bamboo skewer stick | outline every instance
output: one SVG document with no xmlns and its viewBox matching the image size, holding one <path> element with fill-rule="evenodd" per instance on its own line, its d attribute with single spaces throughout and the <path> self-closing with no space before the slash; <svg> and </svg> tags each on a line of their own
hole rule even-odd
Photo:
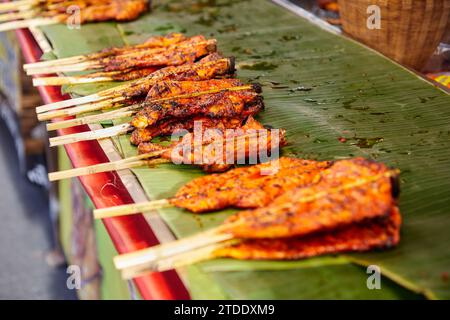
<svg viewBox="0 0 450 320">
<path fill-rule="evenodd" d="M 101 69 L 102 67 L 103 66 L 99 63 L 94 61 L 86 61 L 75 64 L 58 66 L 51 66 L 45 67 L 42 69 L 30 69 L 26 70 L 27 75 L 33 75 L 46 74 L 59 73 L 74 72 L 90 70 Z"/>
<path fill-rule="evenodd" d="M 126 83 L 121 85 L 116 86 L 113 88 L 104 90 L 92 95 L 76 98 L 61 101 L 40 106 L 36 108 L 36 113 L 42 113 L 50 111 L 55 110 L 76 106 L 82 104 L 104 100 L 111 99 L 115 97 L 119 96 L 126 92 L 126 90 L 135 86 L 138 86 L 148 81 L 151 81 L 155 83 L 159 80 L 159 78 L 146 77 L 136 80 L 130 83 Z M 205 66 L 217 63 L 213 61 L 205 64 Z"/>
<path fill-rule="evenodd" d="M 58 110 L 52 112 L 42 113 L 38 114 L 38 120 L 42 121 L 49 120 L 55 118 L 67 116 L 72 116 L 87 112 L 96 111 L 103 109 L 109 106 L 122 101 L 126 99 L 122 95 L 111 100 L 101 101 L 97 103 L 89 104 L 82 105 L 77 107 L 69 108 Z M 254 87 L 251 85 L 244 85 L 235 87 L 215 89 L 204 91 L 180 95 L 165 98 L 157 99 L 153 99 L 146 101 L 149 103 L 154 103 L 174 100 L 177 99 L 193 98 L 204 95 L 218 93 L 223 92 L 227 92 L 249 90 Z"/>
<path fill-rule="evenodd" d="M 146 268 L 153 269 L 159 262 L 178 255 L 189 253 L 196 249 L 234 239 L 234 237 L 230 232 L 234 226 L 238 226 L 239 222 L 233 222 L 235 223 L 225 224 L 217 228 L 207 231 L 169 243 L 137 251 L 130 254 L 121 255 L 114 258 L 115 265 L 120 270 L 131 268 Z M 325 197 L 331 193 L 338 193 L 345 190 L 355 188 L 375 181 L 382 178 L 389 178 L 393 176 L 397 176 L 400 172 L 399 170 L 391 170 L 382 174 L 373 176 L 366 179 L 357 179 L 356 181 L 321 192 L 315 194 L 298 200 L 299 202 L 306 203 Z M 291 206 L 287 202 L 285 206 Z"/>
<path fill-rule="evenodd" d="M 57 24 L 61 22 L 61 20 L 60 19 L 52 18 L 37 18 L 35 19 L 21 20 L 8 22 L 0 24 L 0 32 L 24 28 L 43 26 L 48 25 Z"/>
<path fill-rule="evenodd" d="M 122 170 L 148 165 L 153 165 L 165 163 L 168 163 L 169 161 L 165 159 L 144 160 L 158 155 L 159 154 L 146 154 L 140 156 L 132 157 L 135 159 L 131 161 L 131 158 L 123 159 L 127 161 L 120 161 L 104 163 L 92 166 L 85 167 L 72 169 L 68 170 L 49 173 L 48 177 L 51 182 L 77 177 L 99 173 Z"/>
<path fill-rule="evenodd" d="M 20 10 L 23 8 L 31 7 L 32 6 L 38 3 L 38 1 L 34 0 L 18 0 L 20 1 L 16 1 L 4 2 L 0 3 L 0 12 L 10 11 L 15 10 Z"/>
<path fill-rule="evenodd" d="M 179 240 L 134 252 L 114 257 L 114 262 L 117 269 L 122 270 L 130 268 L 135 268 L 141 266 L 145 266 L 152 265 L 156 262 L 164 259 L 200 248 L 233 239 L 233 234 L 224 233 L 225 229 L 223 227 L 219 227 L 198 234 L 193 236 L 184 238 Z"/>
<path fill-rule="evenodd" d="M 37 78 L 33 79 L 33 86 L 59 86 L 69 84 L 87 84 L 91 83 L 110 82 L 115 80 L 110 77 L 96 77 L 82 76 L 77 77 L 47 77 Z"/>
<path fill-rule="evenodd" d="M 50 111 L 62 109 L 70 107 L 75 105 L 79 105 L 92 102 L 103 100 L 107 99 L 109 97 L 105 97 L 98 94 L 93 94 L 87 96 L 65 100 L 60 101 L 41 106 L 36 108 L 36 113 L 38 114 Z"/>
<path fill-rule="evenodd" d="M 144 203 L 138 203 L 127 205 L 134 208 L 133 209 L 128 212 L 134 211 L 133 212 L 129 214 L 133 214 L 143 212 L 147 212 L 164 208 L 173 207 L 173 205 L 166 199 L 161 199 L 163 200 L 158 200 L 150 202 Z M 95 219 L 102 219 L 120 216 L 129 215 L 127 214 L 121 214 L 113 215 L 108 211 L 109 207 L 104 209 L 96 210 L 94 214 Z"/>
<path fill-rule="evenodd" d="M 45 113 L 41 113 L 37 116 L 39 121 L 43 121 L 50 120 L 56 118 L 77 115 L 83 113 L 95 111 L 108 108 L 113 108 L 115 103 L 122 102 L 124 98 L 120 96 L 119 97 L 109 100 L 100 101 L 77 106 L 75 107 L 58 110 L 52 111 Z"/>
<path fill-rule="evenodd" d="M 204 261 L 209 260 L 216 258 L 215 251 L 226 246 L 230 245 L 235 242 L 232 240 L 230 241 L 226 241 L 222 243 L 216 244 L 211 245 L 206 247 L 197 249 L 190 252 L 159 260 L 155 264 L 150 266 L 146 265 L 140 265 L 136 267 L 127 268 L 122 270 L 121 275 L 124 280 L 128 280 L 145 275 L 151 272 L 162 272 L 190 265 Z"/>
<path fill-rule="evenodd" d="M 108 128 L 98 130 L 79 133 L 68 135 L 55 137 L 50 139 L 50 146 L 53 147 L 73 143 L 85 141 L 102 139 L 120 135 L 125 134 L 133 127 L 128 123 L 119 125 Z"/>
<path fill-rule="evenodd" d="M 56 122 L 48 123 L 47 126 L 47 130 L 50 131 L 88 124 L 98 123 L 106 119 L 111 120 L 129 117 L 137 112 L 132 110 L 136 108 L 136 105 L 125 108 L 122 108 L 112 111 L 99 114 L 93 115 Z"/>
<path fill-rule="evenodd" d="M 29 19 L 35 16 L 36 16 L 36 12 L 32 10 L 28 11 L 24 11 L 2 14 L 0 16 L 0 22 L 4 22 L 13 21 L 21 19 Z"/>
<path fill-rule="evenodd" d="M 169 207 L 173 207 L 169 199 L 161 199 L 163 200 L 158 200 L 140 203 L 135 203 L 121 206 L 113 207 L 98 209 L 94 210 L 94 219 L 101 219 L 121 216 L 137 214 L 137 213 L 150 211 Z"/>
<path fill-rule="evenodd" d="M 23 64 L 25 65 L 23 66 L 25 71 L 33 69 L 38 69 L 52 66 L 61 65 L 69 65 L 86 61 L 89 59 L 85 56 L 73 56 L 75 57 L 71 57 L 58 59 L 43 61 L 27 64 Z"/>
</svg>

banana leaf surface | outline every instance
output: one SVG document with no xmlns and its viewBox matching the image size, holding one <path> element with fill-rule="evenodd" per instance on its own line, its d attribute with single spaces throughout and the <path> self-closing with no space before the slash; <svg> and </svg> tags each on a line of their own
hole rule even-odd
<svg viewBox="0 0 450 320">
<path fill-rule="evenodd" d="M 239 78 L 263 84 L 266 110 L 257 117 L 264 124 L 286 129 L 289 146 L 283 150 L 283 155 L 314 159 L 338 159 L 357 156 L 371 158 L 401 169 L 402 192 L 399 204 L 403 215 L 402 239 L 399 246 L 392 250 L 286 262 L 258 262 L 223 259 L 208 261 L 187 268 L 188 287 L 193 298 L 266 299 L 286 298 L 291 299 L 395 299 L 450 298 L 450 249 L 450 115 L 450 96 L 397 64 L 351 40 L 328 32 L 268 1 L 255 0 L 213 1 L 161 1 L 154 1 L 154 11 L 134 22 L 123 24 L 108 23 L 85 25 L 79 30 L 70 30 L 63 26 L 50 26 L 43 28 L 58 57 L 86 53 L 116 45 L 137 43 L 152 35 L 178 31 L 193 35 L 199 33 L 219 39 L 219 48 L 224 54 L 236 56 Z M 181 185 L 203 174 L 199 169 L 186 166 L 162 165 L 151 168 L 139 168 L 134 171 L 151 200 L 171 197 Z M 184 237 L 218 225 L 234 210 L 198 216 L 175 209 L 159 210 L 163 218 L 178 237 Z M 381 290 L 368 290 L 366 268 L 369 264 L 380 266 L 383 276 Z M 74 95 L 85 95 L 101 89 L 104 85 L 84 85 L 63 88 Z M 127 136 L 114 139 L 124 156 L 137 154 Z"/>
</svg>

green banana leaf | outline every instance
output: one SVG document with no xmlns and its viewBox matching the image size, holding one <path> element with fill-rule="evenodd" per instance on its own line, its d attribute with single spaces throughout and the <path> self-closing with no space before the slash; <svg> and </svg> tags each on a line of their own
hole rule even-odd
<svg viewBox="0 0 450 320">
<path fill-rule="evenodd" d="M 353 41 L 327 32 L 269 1 L 254 0 L 242 1 L 179 1 L 157 0 L 153 12 L 134 22 L 123 24 L 99 24 L 82 26 L 81 30 L 69 30 L 62 26 L 50 26 L 44 28 L 58 56 L 69 56 L 123 43 L 136 43 L 151 35 L 179 31 L 192 35 L 201 33 L 218 39 L 220 49 L 224 54 L 236 56 L 240 79 L 260 82 L 263 86 L 266 110 L 257 117 L 262 123 L 286 129 L 289 145 L 282 154 L 310 159 L 338 159 L 363 155 L 401 169 L 402 192 L 400 206 L 403 216 L 402 238 L 399 246 L 393 250 L 311 259 L 293 262 L 216 260 L 201 263 L 187 268 L 189 290 L 194 298 L 267 299 L 285 298 L 360 299 L 450 298 L 450 251 L 448 247 L 450 234 L 450 97 L 411 72 Z M 203 174 L 199 169 L 186 166 L 162 165 L 157 167 L 135 169 L 135 173 L 151 199 L 171 197 L 182 184 Z M 164 209 L 159 212 L 177 236 L 182 237 L 219 225 L 233 210 L 203 215 L 193 215 L 178 209 Z M 381 290 L 369 290 L 366 285 L 366 265 L 380 265 L 384 277 Z M 125 156 L 137 153 L 126 136 L 114 139 Z M 64 89 L 75 95 L 93 93 L 99 86 L 70 86 Z"/>
</svg>

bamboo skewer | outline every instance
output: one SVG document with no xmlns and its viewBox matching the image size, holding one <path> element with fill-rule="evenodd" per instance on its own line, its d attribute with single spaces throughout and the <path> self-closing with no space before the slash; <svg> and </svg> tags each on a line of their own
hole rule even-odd
<svg viewBox="0 0 450 320">
<path fill-rule="evenodd" d="M 49 112 L 45 113 L 38 113 L 38 120 L 42 121 L 49 120 L 55 118 L 67 116 L 74 116 L 83 113 L 101 110 L 115 104 L 115 103 L 119 103 L 125 99 L 124 97 L 120 96 L 109 100 L 96 102 L 91 104 L 87 104 L 76 107 L 63 109 Z M 180 95 L 158 99 L 152 99 L 145 102 L 154 103 L 174 100 L 177 99 L 193 98 L 204 95 L 218 93 L 223 92 L 227 92 L 249 90 L 254 87 L 251 85 L 244 85 L 235 87 L 215 89 L 204 91 Z M 108 120 L 106 117 L 104 120 Z"/>
<path fill-rule="evenodd" d="M 50 139 L 50 146 L 53 147 L 73 143 L 85 141 L 102 139 L 120 135 L 125 134 L 133 127 L 128 123 L 119 125 L 115 126 L 98 130 L 79 133 L 68 135 L 55 137 Z"/>
<path fill-rule="evenodd" d="M 47 130 L 50 131 L 88 124 L 98 123 L 106 119 L 111 120 L 124 118 L 132 116 L 136 111 L 132 110 L 137 108 L 137 104 L 126 108 L 122 108 L 108 112 L 73 119 L 56 122 L 48 123 L 47 126 Z"/>
<path fill-rule="evenodd" d="M 53 18 L 38 18 L 34 19 L 22 20 L 12 21 L 0 24 L 0 32 L 24 28 L 43 26 L 48 25 L 57 24 L 61 22 L 62 21 L 61 19 Z"/>
<path fill-rule="evenodd" d="M 60 86 L 70 84 L 87 84 L 91 83 L 110 82 L 115 80 L 110 77 L 97 77 L 81 76 L 78 77 L 47 77 L 37 78 L 33 79 L 33 85 L 37 87 L 38 86 Z"/>
<path fill-rule="evenodd" d="M 36 12 L 32 10 L 28 11 L 18 12 L 15 12 L 3 14 L 0 15 L 0 22 L 4 22 L 13 21 L 21 19 L 29 19 L 35 16 L 36 14 Z"/>
<path fill-rule="evenodd" d="M 218 227 L 198 234 L 193 236 L 184 238 L 176 241 L 130 253 L 114 257 L 114 262 L 117 269 L 121 270 L 143 266 L 154 265 L 155 262 L 174 256 L 200 248 L 233 239 L 233 235 L 223 232 L 226 230 L 222 227 Z"/>
<path fill-rule="evenodd" d="M 157 154 L 147 154 L 139 156 L 133 157 L 134 161 L 130 158 L 120 161 L 104 163 L 92 166 L 78 168 L 62 171 L 57 172 L 49 173 L 48 177 L 51 182 L 57 181 L 65 179 L 100 173 L 112 171 L 116 171 L 128 169 L 148 165 L 153 165 L 165 163 L 168 163 L 169 161 L 165 159 L 161 159 L 145 160 L 147 159 L 159 155 Z"/>
<path fill-rule="evenodd" d="M 234 239 L 239 241 L 229 232 L 234 227 L 239 225 L 239 221 L 232 223 L 226 224 L 211 230 L 207 231 L 166 244 L 159 245 L 154 247 L 141 250 L 128 254 L 121 255 L 114 258 L 115 265 L 120 270 L 129 269 L 142 271 L 145 267 L 151 270 L 157 267 L 159 262 L 164 264 L 164 260 L 168 261 L 168 258 L 190 253 L 196 249 Z M 321 192 L 315 194 L 298 200 L 299 202 L 306 203 L 325 197 L 331 193 L 338 193 L 345 190 L 355 188 L 364 185 L 382 178 L 389 178 L 393 176 L 397 176 L 400 172 L 399 170 L 391 170 L 382 174 L 373 176 L 367 179 L 357 179 L 356 181 Z M 286 206 L 290 205 L 288 202 Z"/>
<path fill-rule="evenodd" d="M 27 75 L 33 75 L 46 74 L 59 73 L 74 72 L 90 70 L 101 69 L 102 65 L 97 62 L 93 61 L 82 61 L 82 62 L 75 64 L 56 66 L 49 66 L 42 69 L 30 69 L 26 70 Z"/>
<path fill-rule="evenodd" d="M 52 111 L 45 113 L 40 113 L 37 117 L 39 121 L 44 121 L 62 117 L 70 116 L 74 116 L 79 114 L 84 113 L 101 110 L 102 109 L 113 108 L 115 103 L 122 102 L 124 98 L 120 96 L 119 97 L 109 100 L 100 101 L 81 105 L 75 107 L 63 109 Z M 103 119 L 106 120 L 108 119 Z"/>
<path fill-rule="evenodd" d="M 89 103 L 107 100 L 121 95 L 121 93 L 132 85 L 138 84 L 145 79 L 141 79 L 130 84 L 125 84 L 114 87 L 110 89 L 104 90 L 98 93 L 82 97 L 65 100 L 60 101 L 40 106 L 36 108 L 36 113 L 40 114 L 41 113 L 72 107 Z"/>
</svg>

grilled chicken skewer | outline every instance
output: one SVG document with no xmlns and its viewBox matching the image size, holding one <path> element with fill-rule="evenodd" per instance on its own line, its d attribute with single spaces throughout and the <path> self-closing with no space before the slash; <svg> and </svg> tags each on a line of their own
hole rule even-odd
<svg viewBox="0 0 450 320">
<path fill-rule="evenodd" d="M 89 111 L 94 111 L 102 109 L 106 107 L 114 108 L 132 104 L 144 101 L 147 94 L 151 87 L 160 81 L 167 80 L 188 81 L 198 81 L 205 80 L 227 76 L 234 73 L 234 58 L 221 58 L 218 54 L 213 54 L 206 57 L 197 63 L 178 66 L 167 67 L 157 71 L 144 78 L 106 90 L 100 92 L 96 94 L 84 97 L 67 100 L 42 106 L 36 109 L 39 120 L 46 120 L 63 116 L 79 114 L 73 110 L 88 108 Z"/>
<path fill-rule="evenodd" d="M 364 252 L 372 250 L 387 249 L 394 247 L 399 243 L 400 239 L 401 216 L 398 208 L 394 206 L 390 213 L 387 217 L 377 218 L 367 222 L 357 223 L 339 229 L 306 236 L 282 239 L 232 240 L 208 246 L 158 261 L 149 267 L 148 265 L 128 268 L 122 271 L 123 279 L 130 279 L 144 275 L 150 272 L 162 272 L 207 260 L 222 258 L 230 258 L 242 260 L 296 260 L 331 254 L 358 252 Z"/>
<path fill-rule="evenodd" d="M 264 161 L 263 155 L 274 157 L 276 152 L 286 144 L 284 130 L 275 131 L 266 129 L 259 123 L 250 117 L 242 127 L 232 132 L 226 130 L 226 124 L 221 123 L 221 130 L 216 126 L 214 130 L 214 135 L 208 137 L 206 129 L 202 135 L 201 141 L 195 134 L 189 133 L 183 136 L 181 140 L 173 143 L 168 147 L 162 147 L 158 145 L 149 143 L 141 144 L 139 150 L 140 155 L 114 162 L 57 172 L 49 174 L 49 180 L 53 181 L 108 171 L 127 169 L 145 165 L 169 162 L 177 164 L 199 165 L 205 172 L 223 172 L 239 163 L 247 163 L 253 161 Z M 150 158 L 161 157 L 154 163 Z M 221 157 L 216 151 L 223 150 L 224 152 Z"/>
<path fill-rule="evenodd" d="M 184 110 L 180 107 L 189 107 L 188 103 L 193 104 L 197 103 L 199 108 L 206 105 L 204 100 L 212 97 L 216 99 L 223 98 L 224 102 L 218 102 L 216 109 L 228 102 L 230 104 L 230 98 L 234 98 L 239 99 L 239 96 L 234 97 L 224 92 L 235 92 L 249 90 L 255 88 L 256 92 L 260 90 L 258 86 L 254 85 L 245 85 L 238 80 L 228 79 L 217 80 L 213 79 L 202 81 L 163 81 L 153 87 L 148 93 L 145 101 L 125 108 L 119 108 L 109 112 L 47 124 L 47 130 L 53 130 L 118 118 L 132 115 L 138 112 L 138 116 L 133 119 L 131 124 L 139 129 L 144 129 L 150 125 L 149 121 L 156 121 L 147 119 L 148 115 L 145 113 L 152 113 L 152 117 L 163 117 L 164 114 L 166 118 L 172 114 L 177 117 L 190 117 L 189 109 Z M 72 115 L 73 108 L 50 113 L 52 117 L 56 113 L 60 115 Z M 213 111 L 209 116 L 218 116 L 218 113 Z M 49 114 L 42 114 L 41 119 L 46 118 Z M 83 111 L 81 106 L 74 111 Z M 237 107 L 230 106 L 230 112 Z M 205 101 L 212 105 L 212 101 Z M 174 90 L 168 89 L 170 85 Z M 234 102 L 236 105 L 239 101 Z M 246 103 L 241 99 L 242 103 Z"/>
<path fill-rule="evenodd" d="M 77 142 L 105 138 L 120 135 L 132 130 L 138 130 L 132 134 L 131 140 L 133 144 L 149 141 L 158 135 L 164 135 L 171 134 L 174 128 L 181 127 L 189 131 L 199 119 L 205 119 L 212 123 L 225 119 L 231 120 L 238 118 L 242 119 L 240 122 L 235 122 L 235 127 L 239 127 L 243 120 L 249 116 L 257 113 L 263 109 L 263 103 L 258 91 L 259 86 L 251 85 L 232 86 L 228 85 L 206 91 L 192 92 L 185 94 L 152 99 L 141 105 L 142 109 L 141 113 L 130 122 L 113 127 L 92 131 L 50 138 L 50 145 L 55 146 Z"/>
<path fill-rule="evenodd" d="M 139 213 L 154 210 L 162 207 L 173 206 L 187 210 L 194 213 L 204 213 L 222 210 L 228 208 L 252 209 L 265 206 L 282 194 L 296 187 L 309 185 L 313 183 L 321 171 L 333 165 L 327 161 L 321 162 L 283 157 L 277 160 L 247 167 L 233 169 L 224 173 L 207 175 L 193 180 L 180 188 L 173 198 L 140 203 L 94 210 L 94 216 L 98 219 Z"/>
<path fill-rule="evenodd" d="M 177 33 L 172 33 L 165 36 L 152 36 L 144 42 L 133 46 L 115 47 L 104 49 L 98 52 L 88 54 L 52 60 L 47 61 L 43 61 L 27 64 L 24 65 L 24 70 L 39 69 L 44 69 L 51 66 L 70 65 L 82 62 L 104 58 L 111 56 L 138 51 L 143 49 L 160 48 L 168 47 L 186 40 L 188 39 L 183 34 Z"/>
<path fill-rule="evenodd" d="M 192 63 L 201 58 L 216 51 L 217 48 L 215 39 L 206 40 L 201 36 L 197 36 L 185 41 L 167 47 L 143 49 L 98 59 L 84 61 L 76 64 L 68 65 L 51 66 L 41 69 L 27 69 L 27 75 L 33 75 L 47 73 L 69 72 L 91 70 L 101 70 L 104 72 L 117 72 L 122 71 L 122 73 L 128 72 L 133 70 L 137 71 L 142 69 L 155 68 L 162 68 L 168 66 L 175 66 L 187 63 Z"/>
<path fill-rule="evenodd" d="M 117 268 L 121 270 L 132 268 L 151 268 L 160 261 L 201 248 L 233 239 L 239 240 L 284 239 L 303 237 L 348 227 L 352 225 L 371 222 L 383 218 L 388 218 L 392 211 L 397 205 L 398 188 L 397 181 L 398 171 L 388 169 L 385 165 L 360 158 L 336 161 L 330 167 L 320 171 L 313 184 L 294 188 L 282 194 L 266 206 L 250 210 L 242 211 L 227 219 L 220 227 L 183 239 L 151 248 L 116 257 L 115 262 Z"/>
<path fill-rule="evenodd" d="M 67 9 L 72 5 L 81 6 L 79 21 L 81 23 L 104 21 L 129 21 L 137 19 L 141 15 L 149 10 L 149 2 L 146 0 L 110 0 L 106 2 L 102 1 L 90 2 L 84 1 L 72 1 L 62 2 L 58 5 L 54 5 L 51 9 L 43 5 L 39 2 L 30 6 L 26 5 L 16 7 L 20 12 L 25 13 L 27 9 L 36 11 L 35 17 L 30 19 L 11 21 L 0 24 L 0 31 L 5 31 L 23 28 L 61 23 L 67 22 L 71 15 L 67 13 Z"/>
</svg>

